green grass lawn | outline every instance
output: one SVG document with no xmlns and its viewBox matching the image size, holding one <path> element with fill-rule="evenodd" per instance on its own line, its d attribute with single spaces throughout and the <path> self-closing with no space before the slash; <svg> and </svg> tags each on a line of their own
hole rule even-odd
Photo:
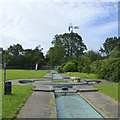
<svg viewBox="0 0 120 120">
<path fill-rule="evenodd" d="M 118 87 L 120 84 L 120 82 L 118 86 L 118 83 L 115 84 L 107 85 L 94 86 L 92 87 L 98 88 L 99 92 L 100 92 L 106 95 L 111 97 L 116 100 L 119 100 L 120 102 L 120 98 L 118 98 L 118 90 L 119 90 Z M 119 91 L 119 92 L 120 92 L 120 91 Z"/>
<path fill-rule="evenodd" d="M 34 86 L 24 86 L 12 85 L 12 94 L 10 95 L 3 95 L 2 93 L 2 117 L 6 119 L 7 118 L 9 118 L 9 120 L 15 118 L 20 108 L 25 102 L 27 98 L 29 98 L 32 92 L 32 88 L 34 88 Z"/>
<path fill-rule="evenodd" d="M 36 71 L 32 70 L 13 70 L 9 69 L 11 70 L 6 70 L 6 80 L 10 80 L 21 79 L 28 79 L 37 78 L 41 78 L 48 72 L 50 72 L 50 70 L 40 70 Z M 4 74 L 4 70 L 2 73 L 2 79 L 4 79 L 4 76 L 3 78 Z"/>
<path fill-rule="evenodd" d="M 75 77 L 81 77 L 81 79 L 98 79 L 97 75 L 92 73 L 86 74 L 88 73 L 83 73 L 75 72 L 71 72 L 71 74 L 69 75 L 66 73 L 64 73 L 68 75 L 68 76 Z"/>
<path fill-rule="evenodd" d="M 0 97 L 0 101 L 2 96 L 2 116 L 3 118 L 7 118 L 11 119 L 15 118 L 20 108 L 24 103 L 29 96 L 30 96 L 32 92 L 32 88 L 34 88 L 34 86 L 22 86 L 12 85 L 12 94 L 10 95 L 3 95 L 3 92 L 2 95 Z M 43 76 L 47 73 L 51 71 L 49 70 L 40 70 L 36 71 L 30 70 L 6 70 L 6 80 L 22 79 L 26 79 L 39 78 L 43 78 Z M 3 74 L 4 76 L 4 71 L 2 71 L 2 80 L 4 79 Z"/>
</svg>

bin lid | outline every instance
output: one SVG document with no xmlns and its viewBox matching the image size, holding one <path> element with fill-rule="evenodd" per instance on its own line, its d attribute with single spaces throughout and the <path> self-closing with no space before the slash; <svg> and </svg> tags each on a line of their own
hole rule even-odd
<svg viewBox="0 0 120 120">
<path fill-rule="evenodd" d="M 11 84 L 11 81 L 5 81 L 5 84 Z"/>
</svg>

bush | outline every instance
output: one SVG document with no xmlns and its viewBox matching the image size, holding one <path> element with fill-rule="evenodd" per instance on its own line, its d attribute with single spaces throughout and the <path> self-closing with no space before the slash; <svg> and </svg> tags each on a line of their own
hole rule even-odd
<svg viewBox="0 0 120 120">
<path fill-rule="evenodd" d="M 67 64 L 65 63 L 64 63 L 60 66 L 63 67 Z"/>
<path fill-rule="evenodd" d="M 90 65 L 91 61 L 89 57 L 83 55 L 83 57 L 82 55 L 79 59 L 78 70 L 80 72 L 86 73 L 90 73 L 91 71 Z"/>
<path fill-rule="evenodd" d="M 57 67 L 57 72 L 60 73 L 64 72 L 63 71 L 63 68 L 60 66 Z"/>
<path fill-rule="evenodd" d="M 120 80 L 120 58 L 110 58 L 112 59 L 101 60 L 97 61 L 92 64 L 92 71 L 96 73 L 97 73 L 98 77 L 104 79 L 109 80 L 115 82 L 119 82 Z"/>
<path fill-rule="evenodd" d="M 75 63 L 70 62 L 66 64 L 63 69 L 65 72 L 75 72 L 77 70 L 76 67 Z"/>
</svg>

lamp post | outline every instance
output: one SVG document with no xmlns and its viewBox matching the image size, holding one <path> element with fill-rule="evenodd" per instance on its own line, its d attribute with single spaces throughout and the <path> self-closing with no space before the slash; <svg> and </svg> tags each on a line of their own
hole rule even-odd
<svg viewBox="0 0 120 120">
<path fill-rule="evenodd" d="M 5 92 L 5 88 L 6 76 L 6 62 L 4 62 L 4 96 L 6 93 Z"/>
</svg>

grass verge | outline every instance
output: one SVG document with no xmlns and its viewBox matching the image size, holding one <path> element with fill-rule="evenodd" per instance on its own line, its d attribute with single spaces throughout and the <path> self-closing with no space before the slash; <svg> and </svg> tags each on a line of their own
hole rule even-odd
<svg viewBox="0 0 120 120">
<path fill-rule="evenodd" d="M 51 71 L 49 70 L 40 70 L 36 71 L 32 70 L 6 70 L 6 80 L 10 80 L 21 79 L 28 79 L 39 78 L 37 79 L 42 78 L 43 78 L 43 76 L 47 73 Z M 2 77 L 4 74 L 4 72 L 2 72 Z M 4 78 L 3 76 L 2 79 Z"/>
<path fill-rule="evenodd" d="M 3 95 L 2 93 L 2 117 L 3 119 L 7 119 L 12 120 L 14 117 L 15 119 L 20 109 L 24 104 L 27 99 L 28 98 L 29 98 L 32 93 L 32 88 L 33 90 L 34 86 L 24 86 L 12 85 L 12 94 L 10 95 Z"/>
<path fill-rule="evenodd" d="M 88 73 L 83 73 L 75 72 L 71 72 L 71 74 L 69 75 L 66 73 L 64 73 L 68 75 L 68 76 L 75 77 L 81 77 L 81 79 L 98 79 L 97 75 L 92 73 L 86 74 Z"/>
<path fill-rule="evenodd" d="M 112 98 L 116 100 L 119 100 L 120 102 L 120 97 L 118 95 L 118 89 L 119 91 L 118 87 L 120 84 L 120 83 L 116 83 L 116 84 L 107 85 L 93 86 L 94 88 L 98 88 L 99 92 L 100 92 L 106 95 L 111 97 Z"/>
</svg>

